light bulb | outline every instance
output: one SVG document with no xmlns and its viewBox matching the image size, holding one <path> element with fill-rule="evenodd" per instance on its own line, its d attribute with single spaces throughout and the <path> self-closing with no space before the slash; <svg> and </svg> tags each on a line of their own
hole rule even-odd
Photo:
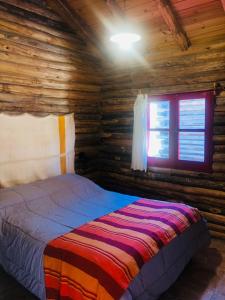
<svg viewBox="0 0 225 300">
<path fill-rule="evenodd" d="M 141 39 L 141 36 L 135 33 L 131 33 L 123 32 L 122 33 L 114 34 L 110 39 L 111 41 L 118 44 L 120 49 L 124 50 L 128 50 L 131 49 L 133 44 L 137 42 Z"/>
</svg>

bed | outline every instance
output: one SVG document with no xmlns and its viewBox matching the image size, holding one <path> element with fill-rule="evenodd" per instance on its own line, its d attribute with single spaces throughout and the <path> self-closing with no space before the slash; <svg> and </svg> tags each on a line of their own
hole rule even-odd
<svg viewBox="0 0 225 300">
<path fill-rule="evenodd" d="M 137 197 L 106 191 L 88 179 L 74 174 L 66 174 L 10 188 L 4 188 L 0 190 L 0 263 L 5 270 L 32 293 L 42 300 L 46 299 L 43 266 L 43 254 L 48 242 L 88 222 L 126 206 L 138 199 Z M 156 299 L 174 282 L 195 253 L 202 247 L 208 245 L 210 239 L 205 220 L 200 219 L 159 251 L 152 259 L 145 263 L 137 275 L 122 296 L 121 300 L 137 299 L 142 300 L 151 300 Z"/>
</svg>

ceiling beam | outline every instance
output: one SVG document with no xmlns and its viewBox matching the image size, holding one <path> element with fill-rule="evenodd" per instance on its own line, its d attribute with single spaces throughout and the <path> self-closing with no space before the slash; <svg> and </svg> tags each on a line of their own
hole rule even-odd
<svg viewBox="0 0 225 300">
<path fill-rule="evenodd" d="M 101 44 L 97 37 L 86 22 L 80 17 L 78 13 L 69 9 L 64 0 L 46 0 L 47 3 L 50 8 L 63 19 L 64 22 L 82 39 L 88 44 L 91 44 L 101 52 L 103 51 L 100 47 Z"/>
<path fill-rule="evenodd" d="M 159 10 L 170 31 L 173 35 L 181 49 L 182 50 L 187 50 L 191 45 L 191 43 L 186 33 L 179 22 L 168 0 L 158 0 L 158 4 Z"/>
<path fill-rule="evenodd" d="M 116 2 L 115 0 L 105 0 L 107 5 L 108 5 L 109 8 L 114 17 L 122 19 L 126 16 L 125 15 L 121 8 L 120 7 Z"/>
<path fill-rule="evenodd" d="M 224 12 L 225 10 L 225 0 L 221 0 L 223 8 L 224 8 Z"/>
</svg>

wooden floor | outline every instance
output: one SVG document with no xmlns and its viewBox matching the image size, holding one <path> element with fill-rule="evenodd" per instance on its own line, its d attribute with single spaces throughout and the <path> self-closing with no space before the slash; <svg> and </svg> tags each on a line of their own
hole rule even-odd
<svg viewBox="0 0 225 300">
<path fill-rule="evenodd" d="M 225 241 L 214 239 L 209 248 L 196 255 L 189 264 L 176 282 L 165 294 L 160 297 L 160 300 L 225 300 Z M 0 300 L 37 300 L 37 298 L 32 295 L 19 285 L 16 281 L 6 274 L 0 268 Z"/>
</svg>

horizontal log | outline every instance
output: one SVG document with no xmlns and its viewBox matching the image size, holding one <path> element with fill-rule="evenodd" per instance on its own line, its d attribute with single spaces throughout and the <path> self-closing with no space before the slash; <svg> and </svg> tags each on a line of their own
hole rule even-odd
<svg viewBox="0 0 225 300">
<path fill-rule="evenodd" d="M 225 164 L 225 153 L 215 153 L 213 156 L 213 161 L 218 162 L 224 162 Z"/>
<path fill-rule="evenodd" d="M 133 125 L 133 117 L 126 117 L 128 118 L 124 118 L 116 119 L 117 118 L 109 119 L 103 119 L 102 121 L 102 125 L 105 126 L 113 127 L 114 126 L 124 126 L 129 125 L 127 126 Z"/>
<path fill-rule="evenodd" d="M 119 96 L 120 91 L 131 88 L 136 89 L 143 89 L 143 91 L 151 95 L 164 94 L 180 92 L 184 91 L 188 92 L 189 91 L 213 89 L 212 83 L 219 80 L 224 74 L 224 69 L 219 69 L 221 70 L 214 70 L 206 71 L 198 73 L 190 74 L 181 74 L 177 73 L 177 77 L 171 76 L 173 75 L 168 76 L 166 72 L 158 72 L 158 74 L 150 74 L 146 75 L 145 79 L 141 80 L 140 78 L 134 79 L 135 84 L 131 85 L 130 84 L 116 83 L 111 83 L 105 87 L 104 95 L 109 96 L 111 91 L 117 91 Z"/>
<path fill-rule="evenodd" d="M 101 122 L 100 120 L 79 120 L 77 119 L 75 120 L 76 124 L 76 128 L 82 128 L 80 129 L 84 128 L 82 129 L 89 128 L 100 128 Z"/>
<path fill-rule="evenodd" d="M 113 112 L 115 113 L 107 112 L 109 113 L 104 113 L 102 116 L 102 120 L 113 120 L 115 117 L 115 119 L 119 119 L 132 118 L 133 116 L 133 112 L 115 112 L 117 113 Z"/>
<path fill-rule="evenodd" d="M 20 74 L 23 75 L 48 79 L 52 79 L 58 81 L 65 81 L 80 82 L 95 83 L 99 84 L 100 83 L 100 79 L 97 75 L 95 76 L 87 74 L 83 71 L 82 73 L 81 71 L 77 72 L 57 70 L 51 70 L 47 68 L 41 67 L 32 67 L 24 64 L 7 62 L 3 61 L 0 57 L 0 63 L 2 72 L 6 74 L 15 75 L 18 73 L 18 69 L 20 69 Z"/>
<path fill-rule="evenodd" d="M 42 104 L 34 105 L 31 103 L 23 103 L 23 102 L 15 104 L 16 103 L 8 103 L 0 102 L 0 111 L 3 112 L 14 112 L 12 111 L 19 112 L 27 112 L 31 113 L 33 112 L 54 113 L 75 113 L 75 118 L 78 119 L 84 120 L 88 118 L 88 119 L 92 119 L 94 120 L 99 119 L 99 114 L 96 114 L 93 112 L 87 116 L 87 111 L 81 108 L 77 108 L 73 106 L 67 106 L 47 104 Z M 84 117 L 84 113 L 85 111 L 85 115 Z"/>
<path fill-rule="evenodd" d="M 79 134 L 77 137 L 76 142 L 80 141 L 78 142 L 84 141 L 93 142 L 97 143 L 97 142 L 99 138 L 99 134 L 97 133 L 94 134 L 94 133 L 89 134 L 87 133 L 83 134 Z"/>
<path fill-rule="evenodd" d="M 87 127 L 81 128 L 83 127 L 78 127 L 76 123 L 76 134 L 86 134 L 84 135 L 89 134 L 94 134 L 98 133 L 98 140 L 100 135 L 99 132 L 100 134 L 100 125 L 99 127 L 95 126 L 97 127 Z"/>
<path fill-rule="evenodd" d="M 63 98 L 45 97 L 37 95 L 29 96 L 21 94 L 4 93 L 0 93 L 0 102 L 7 103 L 18 103 L 22 102 L 29 105 L 29 103 L 37 104 L 42 104 L 42 105 L 46 104 L 59 105 L 65 105 L 90 109 L 91 108 L 93 107 L 95 111 L 99 113 L 98 104 L 94 99 L 89 99 L 84 96 L 86 95 L 79 95 L 79 98 L 75 99 L 76 98 L 69 99 L 71 98 Z"/>
<path fill-rule="evenodd" d="M 110 171 L 123 174 L 124 175 L 131 176 L 135 176 L 135 178 L 137 178 L 149 180 L 154 180 L 162 182 L 167 182 L 177 184 L 181 184 L 182 186 L 199 187 L 219 190 L 224 191 L 225 191 L 225 184 L 222 180 L 221 182 L 217 181 L 216 182 L 213 180 L 213 176 L 209 176 L 205 178 L 201 178 L 191 177 L 187 178 L 188 174 L 187 173 L 185 178 L 185 176 L 172 175 L 167 173 L 153 172 L 150 171 L 150 169 L 147 173 L 139 172 L 133 172 L 131 169 L 131 164 L 128 162 L 122 162 L 119 160 L 110 160 L 102 159 L 101 161 L 104 166 L 104 169 L 110 172 Z"/>
<path fill-rule="evenodd" d="M 157 167 L 153 167 L 149 166 L 148 168 L 148 172 L 153 173 L 159 174 L 167 176 L 167 175 L 172 176 L 172 177 L 177 176 L 185 178 L 187 182 L 193 178 L 199 179 L 202 180 L 204 179 L 214 181 L 219 181 L 224 182 L 225 180 L 225 173 L 215 170 L 218 169 L 215 164 L 214 165 L 215 169 L 212 173 L 207 173 L 176 169 Z M 102 158 L 105 162 L 105 164 L 111 164 L 113 169 L 113 165 L 119 163 L 121 168 L 125 164 L 128 169 L 130 169 L 131 163 L 131 147 L 119 146 L 108 145 L 104 145 L 101 149 L 101 156 Z"/>
<path fill-rule="evenodd" d="M 217 154 L 217 152 L 220 153 L 225 153 L 225 145 L 214 145 L 214 150 Z"/>
<path fill-rule="evenodd" d="M 127 78 L 132 74 L 140 75 L 147 71 L 149 67 L 152 69 L 160 69 L 165 70 L 165 69 L 169 70 L 173 68 L 182 69 L 182 70 L 192 65 L 201 64 L 207 64 L 211 60 L 219 60 L 224 58 L 225 54 L 224 55 L 225 44 L 221 42 L 221 45 L 217 47 L 213 47 L 207 50 L 203 48 L 193 52 L 189 51 L 186 53 L 180 53 L 177 56 L 178 52 L 173 56 L 173 53 L 168 53 L 167 48 L 165 52 L 160 51 L 161 56 L 157 59 L 151 54 L 149 58 L 146 62 L 150 64 L 145 69 L 141 64 L 136 64 L 131 67 L 114 65 L 106 69 L 106 74 L 105 78 L 109 81 L 123 80 L 123 82 Z M 222 77 L 221 80 L 225 80 Z"/>
<path fill-rule="evenodd" d="M 204 188 L 194 187 L 183 186 L 179 184 L 175 184 L 166 182 L 151 180 L 143 178 L 139 178 L 132 176 L 123 175 L 115 173 L 107 173 L 106 171 L 106 176 L 108 176 L 117 180 L 121 181 L 125 181 L 138 184 L 145 185 L 151 188 L 166 190 L 178 191 L 189 194 L 206 196 L 210 196 L 216 198 L 222 198 L 222 200 L 225 196 L 225 192 L 221 191 Z"/>
<path fill-rule="evenodd" d="M 8 53 L 12 53 L 32 58 L 45 60 L 51 62 L 51 61 L 60 63 L 76 64 L 76 67 L 84 67 L 89 71 L 93 70 L 93 69 L 97 64 L 97 60 L 93 61 L 88 58 L 84 61 L 78 53 L 76 56 L 76 50 L 72 53 L 65 50 L 63 51 L 55 46 L 54 50 L 56 51 L 52 51 L 51 47 L 46 46 L 44 43 L 32 42 L 32 41 L 0 30 L 0 47 L 1 51 L 4 51 Z M 57 53 L 57 50 L 59 50 L 62 52 Z"/>
<path fill-rule="evenodd" d="M 112 156 L 117 155 L 120 156 L 118 157 L 125 156 L 129 162 L 131 159 L 131 146 L 127 145 L 118 145 L 120 146 L 114 145 L 102 145 L 101 148 L 101 152 L 106 154 L 106 157 L 114 157 Z"/>
<path fill-rule="evenodd" d="M 215 108 L 215 112 L 225 112 L 225 105 L 219 105 Z"/>
<path fill-rule="evenodd" d="M 215 230 L 209 230 L 210 234 L 213 238 L 225 240 L 225 234 L 223 232 L 219 232 Z"/>
<path fill-rule="evenodd" d="M 213 137 L 213 141 L 215 144 L 216 145 L 225 145 L 225 135 L 214 135 Z"/>
<path fill-rule="evenodd" d="M 213 163 L 213 171 L 218 172 L 225 172 L 225 163 L 218 162 L 220 163 Z"/>
<path fill-rule="evenodd" d="M 74 109 L 70 107 L 66 106 L 57 106 L 57 107 L 54 105 L 39 105 L 34 107 L 31 103 L 29 106 L 25 106 L 24 103 L 20 104 L 4 103 L 0 103 L 0 112 L 15 112 L 13 111 L 20 112 L 24 112 L 31 113 L 35 112 L 52 113 L 67 113 L 74 112 Z"/>
<path fill-rule="evenodd" d="M 17 64 L 18 62 L 21 63 L 26 64 L 24 65 L 36 66 L 53 69 L 59 70 L 72 71 L 77 71 L 77 67 L 73 64 L 64 63 L 52 61 L 41 60 L 38 58 L 34 59 L 33 57 L 27 57 L 23 55 L 18 54 L 14 54 L 4 51 L 0 51 L 0 55 L 2 60 L 13 63 Z"/>
<path fill-rule="evenodd" d="M 214 122 L 213 122 L 215 126 L 219 125 L 220 126 L 225 126 L 225 120 L 223 115 L 214 115 Z"/>
<path fill-rule="evenodd" d="M 218 96 L 216 100 L 216 105 L 219 106 L 225 106 L 225 97 L 220 97 Z"/>
<path fill-rule="evenodd" d="M 15 7 L 21 8 L 22 9 L 39 15 L 41 16 L 45 15 L 44 16 L 49 19 L 54 20 L 61 22 L 61 19 L 55 14 L 46 8 L 36 5 L 31 2 L 29 2 L 22 0 L 16 0 L 18 1 L 10 0 L 4 0 L 4 3 L 10 4 Z"/>
<path fill-rule="evenodd" d="M 99 113 L 95 114 L 90 114 L 86 113 L 86 114 L 84 113 L 82 114 L 76 114 L 76 116 L 77 120 L 88 121 L 86 120 L 90 121 L 101 120 L 101 117 Z"/>
<path fill-rule="evenodd" d="M 80 153 L 84 153 L 86 157 L 91 158 L 96 158 L 98 154 L 99 146 L 93 145 L 78 146 L 75 140 L 75 155 L 78 156 L 79 156 Z"/>
<path fill-rule="evenodd" d="M 218 233 L 218 232 L 220 233 L 224 233 L 224 238 L 225 236 L 225 226 L 211 223 L 208 223 L 208 227 L 209 229 Z"/>
<path fill-rule="evenodd" d="M 221 208 L 216 208 L 217 204 L 216 200 L 201 196 L 197 197 L 185 194 L 185 195 L 179 192 L 163 190 L 159 191 L 153 190 L 145 186 L 141 187 L 134 183 L 124 182 L 120 182 L 114 181 L 108 177 L 101 177 L 101 183 L 103 186 L 116 191 L 127 194 L 147 198 L 161 200 L 166 201 L 179 202 L 186 203 L 192 206 L 196 207 L 202 212 L 212 214 L 217 214 L 223 217 L 224 215 L 224 207 L 220 202 L 219 204 Z M 212 206 L 213 200 L 215 201 L 215 206 L 213 209 Z"/>
<path fill-rule="evenodd" d="M 99 60 L 96 60 L 98 59 L 92 57 L 87 51 L 82 51 L 79 49 L 75 47 L 74 50 L 57 46 L 44 42 L 35 39 L 31 37 L 23 36 L 8 30 L 8 28 L 2 27 L 0 25 L 0 38 L 4 38 L 4 39 L 17 45 L 21 45 L 26 47 L 30 47 L 31 49 L 36 48 L 34 49 L 52 53 L 55 55 L 61 55 L 61 56 L 65 55 L 66 57 L 70 56 L 72 61 L 76 61 L 80 58 L 80 62 L 85 61 L 86 63 L 90 63 L 91 65 L 95 64 L 99 65 Z"/>
<path fill-rule="evenodd" d="M 22 109 L 25 113 L 26 109 L 30 112 L 33 111 L 39 111 L 51 109 L 51 112 L 63 112 L 61 111 L 69 112 L 73 112 L 77 115 L 86 113 L 93 114 L 94 116 L 98 113 L 91 108 L 88 111 L 86 107 L 82 107 L 71 105 L 65 105 L 50 103 L 45 103 L 39 102 L 38 100 L 34 102 L 24 102 L 22 101 L 18 103 L 13 102 L 13 103 L 0 102 L 0 108 L 3 112 L 5 110 L 4 109 L 12 111 L 12 110 L 17 108 L 21 110 Z"/>
<path fill-rule="evenodd" d="M 59 31 L 55 32 L 54 30 L 50 28 L 28 20 L 8 13 L 0 9 L 0 28 L 6 28 L 10 32 L 16 33 L 24 36 L 30 38 L 30 37 L 40 41 L 64 48 L 68 49 L 73 50 L 75 42 L 77 47 L 81 50 L 85 48 L 79 40 L 76 40 L 74 35 L 69 37 L 65 32 L 61 34 L 61 37 L 58 37 Z M 1 9 L 1 1 L 0 3 L 0 7 Z M 57 35 L 52 35 L 55 33 Z M 68 37 L 68 40 L 65 38 Z M 64 39 L 63 37 L 64 34 Z"/>
<path fill-rule="evenodd" d="M 7 87 L 14 86 L 12 85 L 18 86 L 22 86 L 24 91 L 24 85 L 25 87 L 36 88 L 51 89 L 77 92 L 77 95 L 82 94 L 84 94 L 84 92 L 89 93 L 88 98 L 92 99 L 92 96 L 96 98 L 99 102 L 100 95 L 99 97 L 100 86 L 95 84 L 72 82 L 64 81 L 66 82 L 61 82 L 53 80 L 44 79 L 36 77 L 26 76 L 28 77 L 17 75 L 11 75 L 2 73 L 1 75 L 0 73 L 0 87 L 7 90 Z M 83 92 L 81 93 L 78 92 Z"/>
<path fill-rule="evenodd" d="M 194 85 L 204 86 L 208 85 L 213 90 L 213 81 L 219 80 L 223 76 L 224 70 L 223 60 L 216 59 L 209 67 L 208 63 L 204 62 L 200 64 L 196 63 L 192 66 L 186 67 L 181 71 L 180 67 L 168 68 L 167 67 L 161 68 L 149 68 L 149 71 L 143 72 L 133 75 L 132 83 L 127 81 L 119 82 L 113 82 L 112 80 L 108 83 L 104 85 L 103 92 L 108 94 L 112 91 L 116 91 L 128 89 L 149 88 L 149 93 L 151 93 L 151 88 L 157 87 L 162 88 L 166 85 L 171 88 L 177 86 L 182 85 L 188 87 L 188 84 L 193 85 L 192 89 L 196 86 Z M 214 71 L 217 69 L 218 73 Z M 218 68 L 220 64 L 221 68 Z"/>
<path fill-rule="evenodd" d="M 214 126 L 213 129 L 213 133 L 216 135 L 221 135 L 225 134 L 225 126 Z"/>
<path fill-rule="evenodd" d="M 225 223 L 225 216 L 220 215 L 206 212 L 202 212 L 203 216 L 208 220 L 216 224 L 219 224 L 224 225 Z"/>
<path fill-rule="evenodd" d="M 0 84 L 0 92 L 4 93 L 4 97 L 7 93 L 12 95 L 16 94 L 19 95 L 28 96 L 33 95 L 31 96 L 48 97 L 66 99 L 74 99 L 83 100 L 88 99 L 89 95 L 91 99 L 93 97 L 92 96 L 89 92 L 89 90 L 82 92 L 68 90 L 64 90 L 45 88 L 41 88 L 29 86 L 25 86 L 27 87 L 25 89 L 23 85 L 18 85 Z"/>
</svg>

